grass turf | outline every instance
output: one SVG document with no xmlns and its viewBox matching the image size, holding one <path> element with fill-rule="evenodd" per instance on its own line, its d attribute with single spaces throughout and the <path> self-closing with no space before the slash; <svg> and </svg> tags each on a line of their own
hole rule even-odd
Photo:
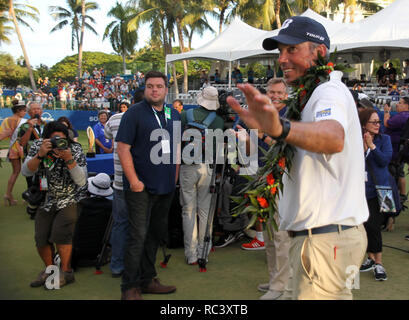
<svg viewBox="0 0 409 320">
<path fill-rule="evenodd" d="M 108 265 L 103 266 L 101 275 L 94 275 L 95 268 L 79 268 L 75 274 L 76 282 L 59 290 L 47 291 L 42 288 L 30 288 L 29 284 L 43 267 L 34 245 L 34 223 L 25 212 L 25 206 L 22 202 L 21 195 L 26 186 L 25 179 L 20 175 L 14 190 L 14 195 L 20 204 L 13 207 L 5 207 L 3 201 L 0 206 L 0 299 L 35 300 L 108 300 L 120 298 L 120 278 L 112 278 Z M 158 263 L 163 260 L 162 250 L 158 252 L 157 263 L 158 278 L 165 284 L 173 284 L 177 286 L 177 292 L 169 295 L 142 295 L 146 300 L 256 300 L 263 294 L 256 290 L 259 283 L 268 282 L 268 277 L 265 251 L 244 251 L 239 247 L 247 239 L 243 239 L 224 248 L 217 249 L 210 254 L 206 273 L 200 273 L 198 266 L 190 266 L 185 263 L 183 248 L 167 250 L 172 256 L 166 269 L 161 268 Z M 405 234 L 409 234 L 409 215 L 406 211 L 397 218 L 396 229 L 392 232 L 383 232 L 384 251 L 383 260 L 389 279 L 383 283 L 375 281 L 372 272 L 360 273 L 360 289 L 352 290 L 356 300 L 409 299 L 408 285 L 409 281 L 409 253 L 387 247 L 391 246 L 409 251 L 409 242 L 404 239 Z M 0 195 L 4 195 L 11 168 L 10 163 L 4 162 L 0 172 Z M 84 143 L 86 137 L 82 131 L 80 141 Z"/>
</svg>

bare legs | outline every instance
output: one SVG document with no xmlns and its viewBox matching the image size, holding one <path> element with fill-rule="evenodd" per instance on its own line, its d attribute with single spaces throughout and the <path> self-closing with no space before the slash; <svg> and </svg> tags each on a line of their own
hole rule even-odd
<svg viewBox="0 0 409 320">
<path fill-rule="evenodd" d="M 8 201 L 10 205 L 14 205 L 18 203 L 17 202 L 13 197 L 12 192 L 16 181 L 21 170 L 21 160 L 19 159 L 10 159 L 12 166 L 12 173 L 8 181 L 7 188 L 7 190 L 4 198 Z"/>
</svg>

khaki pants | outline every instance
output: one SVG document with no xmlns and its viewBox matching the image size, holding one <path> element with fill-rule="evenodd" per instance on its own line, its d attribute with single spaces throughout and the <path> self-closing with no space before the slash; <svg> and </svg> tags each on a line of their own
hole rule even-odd
<svg viewBox="0 0 409 320">
<path fill-rule="evenodd" d="M 269 274 L 269 289 L 272 290 L 283 292 L 288 282 L 290 265 L 289 264 L 289 250 L 291 241 L 288 235 L 287 231 L 275 231 L 271 224 L 267 223 L 267 228 L 270 228 L 273 238 L 271 241 L 267 232 L 268 231 L 264 231 L 264 235 L 266 254 L 268 268 Z M 277 225 L 279 221 L 276 219 Z"/>
<path fill-rule="evenodd" d="M 183 227 L 184 237 L 184 246 L 185 256 L 188 263 L 196 262 L 198 258 L 201 258 L 204 244 L 204 240 L 212 194 L 210 192 L 210 188 L 212 170 L 205 164 L 193 164 L 191 165 L 182 165 L 180 168 L 180 174 L 179 178 L 180 186 L 180 201 L 182 208 Z M 207 254 L 212 247 L 210 242 Z M 209 226 L 211 231 L 213 226 Z"/>
<path fill-rule="evenodd" d="M 366 251 L 367 243 L 366 233 L 362 224 L 357 227 L 351 228 L 343 231 L 305 236 L 298 236 L 291 239 L 290 256 L 290 264 L 293 271 L 290 286 L 292 290 L 292 299 L 297 300 L 326 300 L 331 299 L 348 300 L 352 299 L 351 287 L 354 276 L 352 272 L 358 273 Z"/>
</svg>

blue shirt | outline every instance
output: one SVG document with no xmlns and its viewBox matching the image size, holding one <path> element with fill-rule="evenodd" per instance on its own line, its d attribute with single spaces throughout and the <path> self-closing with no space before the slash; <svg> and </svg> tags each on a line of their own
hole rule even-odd
<svg viewBox="0 0 409 320">
<path fill-rule="evenodd" d="M 380 134 L 375 137 L 374 142 L 376 148 L 370 151 L 366 157 L 365 166 L 367 174 L 367 180 L 365 184 L 366 192 L 366 198 L 371 199 L 377 197 L 375 187 L 375 183 L 373 180 L 372 175 L 374 175 L 376 180 L 376 185 L 390 186 L 389 177 L 389 173 L 388 166 L 391 160 L 392 156 L 392 146 L 390 137 L 388 135 Z M 368 162 L 370 165 L 370 170 L 368 167 Z"/>
<path fill-rule="evenodd" d="M 167 194 L 173 191 L 175 188 L 176 164 L 173 158 L 175 152 L 173 142 L 174 135 L 179 134 L 173 131 L 173 123 L 180 120 L 180 115 L 175 109 L 169 108 L 170 112 L 170 119 L 166 119 L 164 110 L 160 112 L 156 111 L 162 127 L 169 133 L 170 147 L 170 164 L 161 163 L 157 164 L 153 163 L 151 159 L 151 151 L 154 156 L 158 157 L 162 157 L 162 148 L 157 153 L 159 141 L 150 141 L 151 133 L 160 127 L 154 112 L 150 104 L 145 99 L 140 102 L 130 107 L 122 117 L 115 141 L 122 142 L 131 146 L 130 150 L 133 160 L 135 170 L 138 177 L 144 184 L 147 191 L 153 194 Z M 130 185 L 124 173 L 123 178 L 124 190 L 130 190 Z M 180 141 L 181 137 L 177 137 Z"/>
<path fill-rule="evenodd" d="M 95 133 L 95 138 L 99 140 L 103 145 L 105 147 L 109 149 L 112 147 L 112 140 L 106 138 L 104 134 L 104 126 L 99 122 L 93 127 L 94 135 Z M 101 155 L 102 154 L 105 153 L 103 149 L 99 147 Z"/>
</svg>

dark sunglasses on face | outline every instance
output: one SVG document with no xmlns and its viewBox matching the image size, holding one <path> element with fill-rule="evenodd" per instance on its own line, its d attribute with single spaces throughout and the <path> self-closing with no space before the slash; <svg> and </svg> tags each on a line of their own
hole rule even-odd
<svg viewBox="0 0 409 320">
<path fill-rule="evenodd" d="M 369 121 L 367 122 L 375 125 L 380 125 L 381 123 L 381 121 L 377 120 L 379 121 Z"/>
</svg>

